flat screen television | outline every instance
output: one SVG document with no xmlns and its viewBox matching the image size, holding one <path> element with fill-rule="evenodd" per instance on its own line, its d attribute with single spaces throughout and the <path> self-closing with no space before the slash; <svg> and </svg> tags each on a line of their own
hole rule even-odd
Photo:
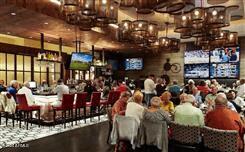
<svg viewBox="0 0 245 152">
<path fill-rule="evenodd" d="M 209 76 L 209 64 L 185 64 L 184 69 L 185 73 L 184 71 L 185 75 L 184 73 L 185 78 L 208 78 Z"/>
<path fill-rule="evenodd" d="M 209 63 L 209 51 L 197 50 L 193 50 L 195 51 L 185 51 L 184 56 L 184 63 L 187 64 L 196 64 L 205 63 Z"/>
<path fill-rule="evenodd" d="M 125 69 L 126 71 L 131 70 L 142 70 L 143 68 L 143 58 L 126 58 L 125 61 Z"/>
<path fill-rule="evenodd" d="M 229 47 L 225 48 L 217 48 L 211 51 L 210 52 L 210 57 L 211 63 L 232 63 L 239 62 L 240 54 L 240 47 Z"/>
<path fill-rule="evenodd" d="M 239 76 L 239 64 L 233 63 L 213 63 L 212 65 L 211 63 L 210 70 L 210 77 L 213 78 L 238 78 Z"/>
<path fill-rule="evenodd" d="M 84 53 L 80 53 L 80 52 L 78 53 L 72 53 L 70 65 L 70 69 L 73 70 L 89 70 L 89 68 L 92 62 L 92 55 Z"/>
</svg>

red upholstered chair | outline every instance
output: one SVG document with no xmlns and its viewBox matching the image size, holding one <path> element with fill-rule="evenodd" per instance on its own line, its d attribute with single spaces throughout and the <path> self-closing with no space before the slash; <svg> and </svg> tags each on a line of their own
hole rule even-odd
<svg viewBox="0 0 245 152">
<path fill-rule="evenodd" d="M 121 92 L 119 91 L 111 91 L 110 90 L 109 95 L 107 100 L 101 100 L 100 104 L 102 105 L 106 105 L 107 107 L 110 106 L 112 107 L 113 105 L 120 97 Z"/>
<path fill-rule="evenodd" d="M 68 111 L 69 113 L 68 118 L 71 117 L 72 127 L 73 125 L 73 110 L 74 94 L 63 94 L 63 98 L 61 102 L 62 102 L 61 105 L 62 106 L 57 107 L 53 106 L 53 110 L 54 114 L 53 116 L 54 126 L 56 125 L 56 111 L 62 111 L 62 121 L 64 125 L 64 128 L 66 128 L 66 112 Z"/>
<path fill-rule="evenodd" d="M 87 92 L 82 92 L 84 93 L 77 93 L 75 105 L 74 103 L 75 112 L 75 116 L 76 123 L 77 125 L 77 119 L 80 119 L 81 117 L 80 111 L 82 107 L 83 108 L 84 114 L 83 119 L 84 117 L 85 124 L 86 122 L 86 101 L 88 94 Z"/>
<path fill-rule="evenodd" d="M 119 91 L 115 91 L 113 97 L 113 99 L 111 103 L 109 103 L 111 106 L 112 107 L 116 101 L 120 98 L 121 92 Z"/>
<path fill-rule="evenodd" d="M 108 97 L 108 99 L 104 99 L 100 101 L 101 106 L 102 105 L 107 109 L 109 105 L 111 105 L 112 102 L 113 104 L 113 100 L 115 92 L 116 91 L 110 91 Z"/>
<path fill-rule="evenodd" d="M 90 107 L 90 120 L 92 120 L 92 116 L 94 116 L 96 112 L 97 109 L 98 113 L 98 117 L 100 121 L 100 103 L 101 93 L 99 92 L 93 92 L 91 98 L 90 102 L 88 102 L 86 103 L 86 107 Z"/>
<path fill-rule="evenodd" d="M 33 111 L 37 111 L 38 113 L 38 123 L 40 128 L 40 106 L 36 106 L 36 105 L 29 106 L 27 102 L 26 95 L 24 94 L 16 94 L 16 99 L 19 104 L 18 103 L 17 109 L 20 115 L 19 124 L 20 129 L 21 127 L 21 121 L 22 111 L 24 115 L 23 114 L 23 119 L 26 123 L 27 124 L 26 127 L 28 130 L 28 123 L 31 119 L 32 121 L 32 113 Z"/>
</svg>

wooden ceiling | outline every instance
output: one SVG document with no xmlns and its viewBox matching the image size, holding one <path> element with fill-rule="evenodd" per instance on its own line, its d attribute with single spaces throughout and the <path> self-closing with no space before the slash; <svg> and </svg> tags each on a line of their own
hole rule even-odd
<svg viewBox="0 0 245 152">
<path fill-rule="evenodd" d="M 90 50 L 92 45 L 94 45 L 96 50 L 100 50 L 104 48 L 108 51 L 118 51 L 122 52 L 130 50 L 140 50 L 141 48 L 137 46 L 130 44 L 125 43 L 121 43 L 116 40 L 116 28 L 112 26 L 108 26 L 107 28 L 95 28 L 91 31 L 80 31 L 79 29 L 72 25 L 67 24 L 63 19 L 63 15 L 59 12 L 59 6 L 52 3 L 48 0 L 4 0 L 0 2 L 0 33 L 12 35 L 20 37 L 32 39 L 36 40 L 40 40 L 40 33 L 44 33 L 45 41 L 51 43 L 58 44 L 60 36 L 63 40 L 63 44 L 67 46 L 76 46 L 73 42 L 77 36 L 83 43 L 81 44 L 81 48 L 86 50 Z"/>
</svg>

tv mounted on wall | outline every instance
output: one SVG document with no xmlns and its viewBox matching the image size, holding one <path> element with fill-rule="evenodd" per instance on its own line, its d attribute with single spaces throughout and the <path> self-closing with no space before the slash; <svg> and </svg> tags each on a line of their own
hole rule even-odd
<svg viewBox="0 0 245 152">
<path fill-rule="evenodd" d="M 125 69 L 126 71 L 131 70 L 142 70 L 143 68 L 143 58 L 126 58 L 125 61 Z"/>
<path fill-rule="evenodd" d="M 84 53 L 78 52 L 80 53 L 72 53 L 70 65 L 70 69 L 73 70 L 89 70 L 90 66 L 92 62 L 92 55 Z"/>
</svg>

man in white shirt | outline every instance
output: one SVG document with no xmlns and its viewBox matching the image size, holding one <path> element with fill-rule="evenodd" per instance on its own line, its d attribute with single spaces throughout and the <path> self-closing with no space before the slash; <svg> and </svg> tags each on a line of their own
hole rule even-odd
<svg viewBox="0 0 245 152">
<path fill-rule="evenodd" d="M 237 96 L 242 97 L 240 98 L 245 98 L 245 79 L 240 79 L 240 84 L 237 88 L 236 90 L 237 92 Z"/>
<path fill-rule="evenodd" d="M 153 80 L 154 80 L 154 75 L 149 75 L 149 76 L 144 82 L 144 86 L 145 100 L 148 107 L 150 105 L 150 101 L 153 96 L 155 96 L 155 91 L 156 85 Z"/>
<path fill-rule="evenodd" d="M 193 105 L 195 102 L 195 97 L 192 95 L 188 94 L 182 103 L 184 104 L 179 105 L 175 108 L 174 119 L 175 122 L 179 124 L 185 125 L 198 126 L 204 126 L 204 117 L 202 111 L 198 108 L 194 107 Z"/>
<path fill-rule="evenodd" d="M 28 81 L 26 81 L 25 83 L 24 81 L 23 87 L 20 89 L 19 89 L 17 93 L 20 94 L 25 94 L 27 101 L 27 102 L 29 106 L 34 105 L 35 98 L 34 100 L 33 94 L 30 88 L 29 89 L 30 86 Z"/>
<path fill-rule="evenodd" d="M 51 104 L 54 106 L 59 106 L 61 105 L 62 97 L 63 99 L 63 94 L 69 94 L 69 87 L 64 84 L 62 79 L 60 79 L 57 81 L 57 85 L 54 89 L 53 92 L 56 93 L 57 93 L 58 101 L 54 103 Z"/>
</svg>

